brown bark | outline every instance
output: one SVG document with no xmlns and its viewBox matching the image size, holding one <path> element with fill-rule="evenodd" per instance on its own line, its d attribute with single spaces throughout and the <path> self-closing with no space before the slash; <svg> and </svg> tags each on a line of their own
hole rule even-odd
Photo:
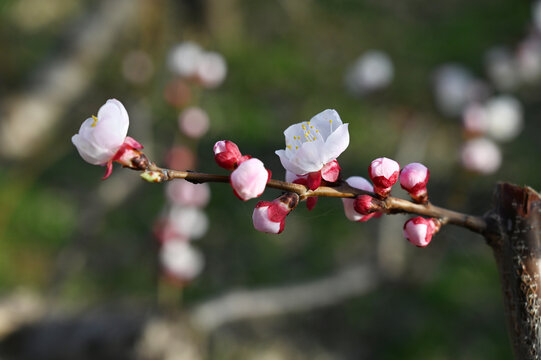
<svg viewBox="0 0 541 360">
<path fill-rule="evenodd" d="M 539 258 L 541 254 L 541 195 L 529 187 L 521 187 L 506 183 L 499 183 L 496 188 L 494 209 L 487 215 L 488 226 L 485 235 L 493 251 L 496 260 L 503 292 L 505 312 L 511 342 L 515 358 L 520 360 L 531 359 L 541 359 L 540 313 L 539 313 L 541 289 L 540 266 Z"/>
</svg>

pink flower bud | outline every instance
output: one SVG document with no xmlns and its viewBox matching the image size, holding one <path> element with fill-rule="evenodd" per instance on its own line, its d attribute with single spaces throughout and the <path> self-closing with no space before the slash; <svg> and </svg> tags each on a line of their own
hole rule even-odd
<svg viewBox="0 0 541 360">
<path fill-rule="evenodd" d="M 353 200 L 353 204 L 354 210 L 358 213 L 362 215 L 369 215 L 381 209 L 375 202 L 376 199 L 371 196 L 367 195 L 359 195 Z"/>
<path fill-rule="evenodd" d="M 105 179 L 112 173 L 112 162 L 116 161 L 120 163 L 124 166 L 143 170 L 148 163 L 148 161 L 141 152 L 136 151 L 143 148 L 143 146 L 130 137 L 126 137 L 129 125 L 129 117 L 127 112 L 121 102 L 115 99 L 110 99 L 99 109 L 97 117 L 93 116 L 84 121 L 80 128 L 79 133 L 72 137 L 72 141 L 82 158 L 89 163 L 95 165 L 107 165 L 106 175 L 102 178 Z"/>
<path fill-rule="evenodd" d="M 221 167 L 231 171 L 237 168 L 241 162 L 248 160 L 251 156 L 242 156 L 242 155 L 238 147 L 235 143 L 228 140 L 223 140 L 216 143 L 213 148 L 216 163 Z"/>
<path fill-rule="evenodd" d="M 428 245 L 431 240 L 433 235 L 440 229 L 441 225 L 438 220 L 433 218 L 427 219 L 420 217 L 415 217 L 405 222 L 403 229 L 404 237 L 409 241 L 416 246 L 420 247 L 424 247 Z"/>
<path fill-rule="evenodd" d="M 361 222 L 367 221 L 373 217 L 378 217 L 382 214 L 378 212 L 373 212 L 369 213 L 367 206 L 363 207 L 363 213 L 356 211 L 355 207 L 355 203 L 357 199 L 346 198 L 342 198 L 344 209 L 345 214 L 348 219 L 352 221 Z M 373 186 L 369 181 L 362 177 L 358 176 L 354 176 L 346 179 L 347 184 L 352 187 L 362 190 L 373 192 Z M 366 195 L 367 198 L 370 198 L 370 205 L 372 199 L 370 196 Z"/>
<path fill-rule="evenodd" d="M 401 187 L 407 191 L 416 202 L 421 203 L 426 203 L 428 200 L 427 190 L 426 186 L 429 178 L 429 170 L 423 165 L 419 163 L 410 163 L 403 168 L 400 173 L 400 183 Z"/>
<path fill-rule="evenodd" d="M 330 182 L 335 182 L 338 180 L 340 173 L 341 169 L 337 161 L 333 160 L 324 165 L 322 169 L 321 170 L 321 176 L 325 181 Z"/>
<path fill-rule="evenodd" d="M 182 112 L 179 117 L 179 126 L 182 132 L 186 135 L 192 138 L 199 138 L 203 136 L 208 130 L 210 125 L 208 114 L 202 109 L 198 107 L 189 107 Z"/>
<path fill-rule="evenodd" d="M 204 53 L 199 62 L 196 71 L 196 75 L 202 86 L 209 88 L 215 88 L 221 84 L 225 79 L 227 72 L 227 65 L 225 59 L 221 54 L 214 52 L 208 52 Z"/>
<path fill-rule="evenodd" d="M 387 197 L 391 191 L 391 187 L 395 184 L 398 178 L 400 169 L 399 165 L 396 161 L 383 157 L 373 160 L 369 168 L 369 175 L 374 185 L 374 192 L 379 195 L 383 197 Z"/>
<path fill-rule="evenodd" d="M 265 168 L 263 163 L 259 159 L 253 158 L 241 163 L 230 175 L 230 182 L 236 196 L 244 201 L 258 197 L 262 194 L 270 177 L 271 173 Z"/>
<path fill-rule="evenodd" d="M 252 218 L 254 227 L 256 230 L 267 233 L 279 234 L 283 231 L 285 223 L 285 217 L 295 208 L 298 203 L 299 199 L 298 195 L 294 193 L 287 193 L 271 202 L 262 201 L 257 204 L 254 210 Z"/>
</svg>

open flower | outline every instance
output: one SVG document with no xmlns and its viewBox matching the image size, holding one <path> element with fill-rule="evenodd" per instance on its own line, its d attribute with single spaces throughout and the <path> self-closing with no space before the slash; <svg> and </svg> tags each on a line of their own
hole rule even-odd
<svg viewBox="0 0 541 360">
<path fill-rule="evenodd" d="M 97 165 L 106 165 L 107 169 L 103 179 L 105 179 L 112 173 L 112 162 L 116 161 L 127 167 L 138 168 L 137 164 L 132 162 L 135 158 L 140 158 L 142 154 L 138 150 L 144 147 L 135 140 L 126 136 L 129 125 L 129 119 L 128 114 L 121 102 L 115 99 L 110 99 L 99 109 L 97 117 L 93 116 L 84 121 L 79 130 L 79 133 L 72 136 L 72 142 L 76 147 L 81 157 L 90 164 Z"/>
<path fill-rule="evenodd" d="M 266 201 L 262 201 L 257 204 L 254 210 L 252 218 L 254 227 L 256 230 L 267 233 L 279 234 L 283 231 L 285 224 L 285 217 L 295 208 L 299 201 L 298 195 L 294 193 L 287 193 L 270 202 Z"/>
<path fill-rule="evenodd" d="M 338 114 L 335 110 L 328 109 L 313 117 L 310 121 L 300 123 L 292 125 L 284 131 L 286 145 L 285 149 L 277 150 L 276 153 L 280 158 L 282 164 L 286 170 L 298 175 L 303 175 L 314 172 L 320 171 L 325 165 L 334 160 L 346 149 L 349 144 L 349 139 L 348 124 L 343 124 Z"/>
<path fill-rule="evenodd" d="M 243 201 L 258 197 L 264 192 L 266 185 L 271 176 L 270 171 L 265 168 L 263 162 L 256 158 L 252 158 L 241 163 L 230 175 L 230 183 L 233 188 L 235 195 Z"/>
<path fill-rule="evenodd" d="M 361 201 L 365 199 L 371 204 L 373 198 L 368 195 L 362 195 L 354 199 L 346 198 L 342 198 L 343 205 L 345 214 L 348 219 L 352 221 L 359 222 L 363 222 L 368 220 L 374 217 L 381 217 L 381 212 L 373 212 L 368 209 L 371 205 L 367 206 L 366 209 L 361 212 L 357 211 L 355 203 Z M 371 183 L 363 177 L 357 176 L 353 176 L 346 179 L 347 184 L 352 187 L 362 190 L 373 192 L 373 187 Z"/>
</svg>

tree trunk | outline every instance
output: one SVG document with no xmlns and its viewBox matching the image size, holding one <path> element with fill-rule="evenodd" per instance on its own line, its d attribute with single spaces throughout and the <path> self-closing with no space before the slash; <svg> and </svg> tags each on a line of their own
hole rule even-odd
<svg viewBox="0 0 541 360">
<path fill-rule="evenodd" d="M 541 195 L 529 187 L 521 187 L 506 183 L 499 183 L 496 188 L 494 209 L 487 216 L 488 230 L 485 236 L 493 250 L 500 276 L 504 299 L 504 304 L 510 338 L 513 348 L 514 355 L 517 360 L 541 359 L 540 295 L 541 289 L 540 267 L 539 259 L 541 255 Z"/>
</svg>

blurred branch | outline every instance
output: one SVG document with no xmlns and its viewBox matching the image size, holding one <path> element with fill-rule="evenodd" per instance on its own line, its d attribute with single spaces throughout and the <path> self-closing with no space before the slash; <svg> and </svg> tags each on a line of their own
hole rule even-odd
<svg viewBox="0 0 541 360">
<path fill-rule="evenodd" d="M 76 26 L 70 27 L 69 32 L 73 34 L 67 53 L 56 55 L 34 73 L 34 80 L 26 92 L 18 95 L 2 104 L 4 114 L 3 121 L 0 125 L 0 155 L 9 159 L 26 159 L 38 153 L 47 143 L 55 132 L 71 103 L 83 94 L 90 84 L 99 64 L 110 52 L 120 32 L 135 16 L 141 0 L 108 0 L 101 2 L 95 13 L 78 20 Z"/>
<path fill-rule="evenodd" d="M 224 324 L 242 320 L 271 316 L 282 315 L 293 312 L 308 311 L 338 303 L 347 299 L 367 293 L 377 286 L 379 281 L 377 274 L 372 268 L 366 265 L 357 265 L 329 277 L 302 284 L 249 291 L 235 291 L 215 299 L 204 302 L 191 310 L 191 319 L 194 324 L 208 333 Z"/>
</svg>

